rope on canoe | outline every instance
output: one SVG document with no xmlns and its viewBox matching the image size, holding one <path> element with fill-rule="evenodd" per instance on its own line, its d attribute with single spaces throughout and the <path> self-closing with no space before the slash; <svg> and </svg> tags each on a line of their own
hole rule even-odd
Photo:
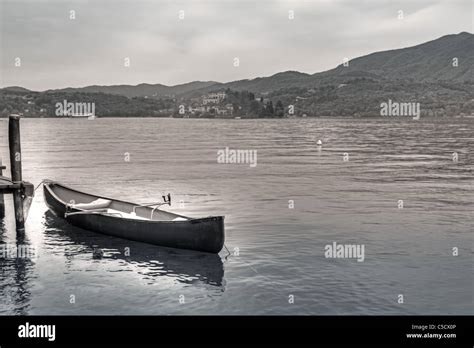
<svg viewBox="0 0 474 348">
<path fill-rule="evenodd" d="M 50 180 L 45 179 L 43 180 L 38 184 L 34 190 L 35 193 L 37 189 L 44 183 Z"/>
<path fill-rule="evenodd" d="M 227 247 L 225 243 L 224 242 L 224 246 L 228 253 L 225 257 L 226 262 L 228 258 L 231 254 L 231 253 Z"/>
</svg>

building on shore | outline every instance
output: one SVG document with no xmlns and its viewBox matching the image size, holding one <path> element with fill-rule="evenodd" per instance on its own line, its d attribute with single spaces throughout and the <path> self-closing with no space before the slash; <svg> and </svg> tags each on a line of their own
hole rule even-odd
<svg viewBox="0 0 474 348">
<path fill-rule="evenodd" d="M 220 93 L 211 93 L 202 97 L 202 103 L 203 105 L 214 104 L 218 104 L 224 100 L 226 96 L 227 95 L 223 92 L 218 92 Z"/>
</svg>

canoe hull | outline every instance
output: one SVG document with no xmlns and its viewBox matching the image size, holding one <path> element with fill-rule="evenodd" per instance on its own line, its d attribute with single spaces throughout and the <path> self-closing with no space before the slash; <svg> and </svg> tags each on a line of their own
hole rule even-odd
<svg viewBox="0 0 474 348">
<path fill-rule="evenodd" d="M 44 183 L 44 196 L 45 202 L 49 209 L 57 216 L 64 219 L 73 225 L 78 227 L 111 236 L 168 247 L 193 250 L 212 253 L 217 253 L 222 250 L 224 243 L 225 236 L 224 229 L 224 217 L 221 216 L 198 219 L 192 219 L 185 221 L 163 221 L 141 220 L 126 219 L 114 216 L 110 216 L 101 214 L 85 214 L 69 215 L 65 218 L 66 208 L 66 204 L 54 194 L 53 185 L 60 185 L 62 190 L 66 187 L 56 183 Z M 93 197 L 109 199 L 110 198 L 95 196 Z M 68 211 L 80 211 L 74 209 Z"/>
</svg>

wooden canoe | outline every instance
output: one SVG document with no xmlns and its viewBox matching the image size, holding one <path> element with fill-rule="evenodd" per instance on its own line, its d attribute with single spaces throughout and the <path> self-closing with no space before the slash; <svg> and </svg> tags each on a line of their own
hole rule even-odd
<svg viewBox="0 0 474 348">
<path fill-rule="evenodd" d="M 111 236 L 173 248 L 187 249 L 212 253 L 219 253 L 223 247 L 225 237 L 224 230 L 224 216 L 200 218 L 191 218 L 146 206 L 85 193 L 68 187 L 53 181 L 44 181 L 44 197 L 46 205 L 57 216 L 63 218 L 73 225 L 89 230 Z"/>
</svg>

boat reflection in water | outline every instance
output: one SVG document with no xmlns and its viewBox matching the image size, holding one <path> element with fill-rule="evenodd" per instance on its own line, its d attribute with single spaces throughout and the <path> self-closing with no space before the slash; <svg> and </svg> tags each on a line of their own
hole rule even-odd
<svg viewBox="0 0 474 348">
<path fill-rule="evenodd" d="M 90 254 L 91 259 L 113 260 L 124 262 L 126 266 L 133 266 L 133 269 L 143 276 L 145 282 L 152 284 L 157 282 L 161 276 L 171 277 L 176 281 L 187 284 L 194 284 L 199 283 L 219 287 L 224 291 L 225 284 L 223 263 L 221 257 L 217 254 L 206 253 L 187 250 L 167 248 L 108 236 L 78 228 L 57 217 L 49 211 L 44 214 L 45 236 L 51 240 L 51 252 L 57 251 L 57 244 L 59 240 L 65 246 L 63 251 L 68 261 L 78 255 Z"/>
</svg>

